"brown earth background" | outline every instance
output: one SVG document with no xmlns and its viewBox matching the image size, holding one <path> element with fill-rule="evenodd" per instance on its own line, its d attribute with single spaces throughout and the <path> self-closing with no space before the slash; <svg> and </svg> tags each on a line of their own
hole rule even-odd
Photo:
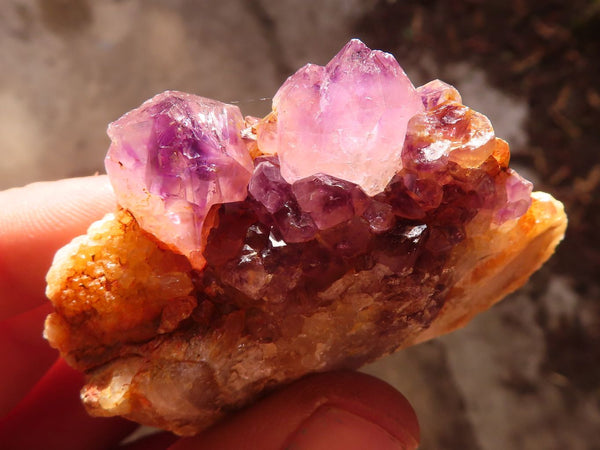
<svg viewBox="0 0 600 450">
<path fill-rule="evenodd" d="M 154 94 L 171 88 L 239 104 L 244 114 L 263 115 L 270 110 L 270 99 L 287 76 L 307 62 L 325 64 L 352 36 L 362 38 L 368 46 L 392 52 L 416 85 L 437 77 L 458 87 L 466 104 L 490 117 L 497 134 L 511 143 L 513 167 L 534 182 L 536 190 L 546 190 L 565 203 L 570 222 L 568 232 L 555 257 L 518 292 L 455 333 L 386 358 L 364 369 L 392 383 L 410 399 L 420 417 L 424 449 L 498 450 L 503 449 L 600 449 L 600 164 L 600 2 L 596 0 L 544 1 L 528 0 L 400 1 L 350 0 L 170 0 L 2 0 L 0 10 L 0 189 L 43 180 L 102 172 L 107 143 L 106 125 Z"/>
</svg>

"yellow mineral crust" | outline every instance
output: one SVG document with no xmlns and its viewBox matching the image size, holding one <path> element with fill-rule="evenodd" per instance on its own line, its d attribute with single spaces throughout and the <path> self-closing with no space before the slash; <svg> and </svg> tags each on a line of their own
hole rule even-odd
<svg viewBox="0 0 600 450">
<path fill-rule="evenodd" d="M 487 309 L 510 293 L 524 285 L 529 278 L 553 254 L 556 247 L 564 236 L 567 224 L 567 219 L 563 204 L 548 194 L 541 192 L 532 192 L 532 205 L 523 216 L 507 223 L 496 229 L 491 229 L 470 239 L 458 246 L 453 252 L 450 262 L 455 268 L 455 281 L 441 310 L 428 329 L 409 340 L 406 345 L 412 345 L 452 331 L 463 326 L 477 314 Z M 477 223 L 472 223 L 470 227 L 475 227 Z"/>
<path fill-rule="evenodd" d="M 56 254 L 52 267 L 47 276 L 47 295 L 56 309 L 46 320 L 45 337 L 60 351 L 74 367 L 85 369 L 96 364 L 98 355 L 104 354 L 102 362 L 107 358 L 106 353 L 116 352 L 123 343 L 142 342 L 151 338 L 160 332 L 172 331 L 182 319 L 190 315 L 196 304 L 195 298 L 190 296 L 193 289 L 190 273 L 190 266 L 186 258 L 159 247 L 156 242 L 142 231 L 129 213 L 121 210 L 114 214 L 109 214 L 89 228 L 87 235 L 78 237 Z"/>
</svg>

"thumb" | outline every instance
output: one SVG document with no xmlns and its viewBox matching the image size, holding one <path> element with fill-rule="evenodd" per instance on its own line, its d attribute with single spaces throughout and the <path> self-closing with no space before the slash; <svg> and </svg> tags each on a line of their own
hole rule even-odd
<svg viewBox="0 0 600 450">
<path fill-rule="evenodd" d="M 107 176 L 93 176 L 30 184 L 24 187 L 0 191 L 0 320 L 19 314 L 45 303 L 44 290 L 45 285 L 44 278 L 55 252 L 73 238 L 83 233 L 92 222 L 99 219 L 106 213 L 115 209 L 115 199 Z"/>
<path fill-rule="evenodd" d="M 175 450 L 209 448 L 217 450 L 240 449 L 277 449 L 346 450 L 370 448 L 383 449 L 416 449 L 419 441 L 419 429 L 416 415 L 407 400 L 396 390 L 382 381 L 364 374 L 353 372 L 331 372 L 308 376 L 281 390 L 276 392 L 194 438 L 182 439 L 169 448 Z"/>
</svg>

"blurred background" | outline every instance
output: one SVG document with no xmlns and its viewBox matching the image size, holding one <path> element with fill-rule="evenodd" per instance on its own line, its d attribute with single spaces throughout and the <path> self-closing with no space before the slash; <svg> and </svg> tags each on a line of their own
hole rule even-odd
<svg viewBox="0 0 600 450">
<path fill-rule="evenodd" d="M 45 180 L 103 172 L 103 158 L 109 143 L 105 133 L 107 124 L 161 90 L 175 89 L 238 104 L 244 114 L 262 116 L 270 110 L 270 100 L 283 80 L 306 62 L 325 64 L 351 37 L 359 37 L 370 47 L 393 52 L 416 86 L 436 77 L 453 84 L 462 92 L 464 103 L 490 117 L 498 136 L 510 141 L 513 167 L 535 183 L 536 190 L 546 190 L 565 203 L 570 220 L 568 233 L 556 256 L 520 290 L 457 332 L 388 357 L 364 369 L 392 383 L 409 398 L 421 419 L 423 449 L 493 450 L 498 449 L 600 449 L 600 175 L 600 2 L 596 0 L 545 1 L 529 0 L 396 1 L 358 0 L 209 0 L 2 0 L 0 7 L 0 189 Z"/>
</svg>

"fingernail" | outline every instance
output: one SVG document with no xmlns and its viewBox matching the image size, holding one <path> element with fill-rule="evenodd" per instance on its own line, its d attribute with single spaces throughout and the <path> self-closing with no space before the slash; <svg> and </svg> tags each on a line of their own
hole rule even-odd
<svg viewBox="0 0 600 450">
<path fill-rule="evenodd" d="M 403 443 L 397 436 L 387 431 L 377 424 L 343 409 L 331 406 L 322 406 L 313 413 L 291 437 L 285 450 L 300 450 L 304 449 L 319 450 L 332 450 L 343 449 L 350 450 L 359 449 L 404 450 L 416 448 L 416 445 L 411 445 L 412 437 L 408 437 Z"/>
</svg>

